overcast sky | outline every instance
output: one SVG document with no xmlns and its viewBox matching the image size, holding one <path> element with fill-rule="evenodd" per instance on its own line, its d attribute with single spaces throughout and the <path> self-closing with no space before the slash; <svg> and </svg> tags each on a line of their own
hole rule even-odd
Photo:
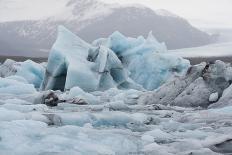
<svg viewBox="0 0 232 155">
<path fill-rule="evenodd" d="M 153 8 L 154 9 L 166 9 L 174 13 L 187 19 L 194 25 L 200 27 L 219 27 L 232 28 L 232 0 L 104 0 L 104 1 L 112 3 L 113 2 L 118 2 L 123 4 L 130 3 L 139 3 Z"/>
<path fill-rule="evenodd" d="M 210 27 L 215 28 L 215 27 L 222 28 L 232 28 L 232 0 L 102 0 L 108 3 L 112 3 L 117 2 L 123 4 L 133 3 L 137 3 L 145 5 L 154 9 L 165 9 L 176 14 L 189 20 L 191 24 L 200 28 Z M 0 0 L 0 21 L 7 21 L 27 19 L 31 18 L 35 19 L 52 15 L 57 12 L 61 10 L 69 0 Z"/>
</svg>

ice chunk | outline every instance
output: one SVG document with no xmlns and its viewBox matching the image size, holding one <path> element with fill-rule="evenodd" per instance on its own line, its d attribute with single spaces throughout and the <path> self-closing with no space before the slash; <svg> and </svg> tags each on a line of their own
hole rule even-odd
<svg viewBox="0 0 232 155">
<path fill-rule="evenodd" d="M 117 126 L 128 127 L 135 126 L 135 129 L 139 129 L 139 126 L 143 125 L 147 120 L 149 118 L 144 114 L 140 113 L 128 114 L 124 112 L 116 111 L 104 111 L 100 113 L 80 112 L 79 112 L 77 116 L 76 113 L 61 113 L 57 114 L 61 119 L 61 123 L 62 121 L 63 125 L 71 125 L 84 126 L 84 124 L 89 123 L 93 126 L 95 127 L 106 126 Z"/>
<path fill-rule="evenodd" d="M 28 61 L 21 62 L 19 67 L 17 67 L 17 71 L 16 75 L 19 76 L 24 77 L 28 82 L 28 83 L 32 84 L 37 88 L 39 88 L 42 82 L 44 76 L 45 68 L 41 65 L 30 60 L 26 60 Z"/>
<path fill-rule="evenodd" d="M 14 68 L 14 66 L 16 62 L 16 61 L 9 59 L 7 59 L 0 67 L 0 75 L 1 77 L 5 77 L 13 75 L 17 72 L 16 68 Z"/>
<path fill-rule="evenodd" d="M 25 112 L 23 113 L 27 112 L 38 111 L 42 111 L 47 109 L 46 105 L 39 104 L 35 105 L 22 105 L 7 103 L 9 104 L 6 104 L 2 105 L 2 107 L 9 110 L 13 110 L 21 112 Z"/>
<path fill-rule="evenodd" d="M 144 136 L 149 136 L 153 137 L 153 142 L 161 143 L 165 143 L 170 142 L 173 138 L 171 135 L 159 129 L 154 129 L 156 130 L 149 131 L 144 134 L 143 137 L 144 139 Z"/>
<path fill-rule="evenodd" d="M 211 90 L 209 86 L 205 83 L 204 79 L 200 77 L 200 78 L 197 79 L 186 88 L 181 94 L 176 97 L 173 104 L 177 106 L 197 107 L 199 106 L 206 107 L 209 105 L 209 97 L 211 93 Z"/>
<path fill-rule="evenodd" d="M 189 61 L 173 55 L 168 53 L 166 47 L 164 43 L 159 43 L 151 33 L 150 33 L 146 39 L 141 36 L 137 38 L 127 38 L 120 33 L 115 31 L 109 38 L 105 39 L 100 39 L 93 42 L 94 45 L 103 45 L 108 47 L 115 52 L 122 62 L 124 66 L 130 71 L 130 78 L 145 88 L 149 90 L 153 90 L 157 88 L 165 82 L 171 77 L 176 74 L 177 75 L 181 75 L 186 72 L 189 66 L 190 66 Z"/>
<path fill-rule="evenodd" d="M 15 80 L 4 78 L 0 78 L 0 93 L 3 94 L 11 94 L 18 95 L 27 94 L 31 94 L 36 93 L 36 88 L 35 90 L 34 85 L 30 84 L 26 84 L 21 82 L 19 82 Z"/>
<path fill-rule="evenodd" d="M 139 103 L 150 104 L 162 104 L 169 105 L 167 104 L 178 106 L 193 107 L 197 107 L 199 106 L 204 107 L 208 107 L 213 102 L 208 100 L 212 94 L 216 92 L 219 94 L 213 99 L 217 101 L 219 96 L 223 96 L 219 99 L 218 103 L 229 104 L 231 93 L 227 93 L 231 91 L 228 87 L 231 85 L 231 81 L 227 73 L 227 71 L 231 66 L 221 61 L 217 61 L 214 63 L 208 63 L 210 64 L 202 63 L 198 65 L 191 66 L 187 72 L 187 74 L 181 77 L 176 77 L 166 83 L 157 90 L 152 93 L 146 93 L 140 97 Z M 229 91 L 224 91 L 227 87 Z"/>
<path fill-rule="evenodd" d="M 124 111 L 129 110 L 129 107 L 121 101 L 122 102 L 119 101 L 117 102 L 112 102 L 108 104 L 109 110 L 118 111 L 119 110 Z"/>
<path fill-rule="evenodd" d="M 201 75 L 203 69 L 205 68 L 206 64 L 207 63 L 203 63 L 195 66 L 192 66 L 188 71 L 187 75 L 186 76 L 174 78 L 174 79 L 169 81 L 155 91 L 151 93 L 148 92 L 141 96 L 139 100 L 139 103 L 144 104 L 171 104 L 180 93 L 181 93 L 192 83 Z"/>
<path fill-rule="evenodd" d="M 39 88 L 41 84 L 44 74 L 45 68 L 41 65 L 30 60 L 27 60 L 23 62 L 16 62 L 12 60 L 9 59 L 8 58 L 0 68 L 0 73 L 1 77 L 7 77 L 11 76 L 10 78 L 18 81 L 25 82 L 25 80 L 29 83 L 34 85 L 37 88 Z M 23 77 L 21 78 L 18 77 Z"/>
<path fill-rule="evenodd" d="M 10 76 L 6 77 L 6 79 L 10 79 L 15 80 L 19 82 L 21 82 L 27 84 L 28 84 L 28 81 L 23 77 L 15 75 Z"/>
<path fill-rule="evenodd" d="M 218 100 L 219 96 L 218 92 L 214 93 L 212 93 L 209 98 L 209 101 L 212 102 L 216 102 Z"/>
<path fill-rule="evenodd" d="M 35 96 L 33 102 L 35 104 L 46 104 L 48 106 L 52 106 L 50 107 L 57 106 L 58 103 L 60 103 L 60 101 L 57 95 L 56 93 L 55 95 L 55 92 L 51 90 L 47 90 L 49 91 L 45 91 L 38 93 L 39 94 Z"/>
<path fill-rule="evenodd" d="M 70 98 L 74 98 L 76 97 L 82 99 L 83 99 L 88 103 L 92 104 L 96 104 L 100 102 L 99 98 L 93 95 L 83 91 L 81 88 L 77 87 L 73 87 L 70 91 L 68 95 L 69 100 Z"/>
<path fill-rule="evenodd" d="M 145 145 L 141 152 L 143 152 L 143 154 L 150 154 L 165 155 L 174 155 L 170 153 L 169 152 L 167 152 L 171 150 L 167 148 L 169 147 L 167 147 L 159 145 L 156 143 L 150 143 L 152 144 Z"/>
<path fill-rule="evenodd" d="M 226 89 L 224 90 L 222 95 L 220 99 L 219 98 L 218 102 L 215 103 L 210 106 L 212 108 L 230 106 L 232 105 L 232 94 L 231 96 L 232 89 L 232 85 L 231 85 Z"/>
<path fill-rule="evenodd" d="M 7 121 L 16 120 L 20 120 L 25 118 L 25 115 L 22 113 L 17 111 L 9 110 L 6 109 L 1 107 L 0 110 L 0 121 Z"/>
<path fill-rule="evenodd" d="M 24 100 L 15 98 L 16 99 L 10 99 L 4 100 L 5 105 L 6 104 L 10 104 L 21 105 L 31 105 L 32 103 Z"/>
<path fill-rule="evenodd" d="M 171 77 L 176 74 L 182 75 L 183 71 L 185 72 L 187 69 L 189 65 L 187 61 L 186 62 L 182 59 L 168 54 L 162 53 L 163 54 L 157 53 L 154 53 L 150 54 L 144 54 L 140 57 L 139 55 L 132 60 L 131 60 L 129 65 L 128 68 L 130 72 L 130 77 L 136 82 L 140 84 L 145 88 L 148 90 L 153 90 L 157 88 L 161 85 L 165 83 Z"/>
<path fill-rule="evenodd" d="M 55 127 L 54 128 L 48 127 L 45 123 L 36 121 L 26 120 L 19 120 L 21 121 L 0 122 L 0 134 L 1 140 L 0 149 L 1 147 L 0 153 L 5 154 L 18 154 L 22 155 L 37 154 L 50 154 L 67 155 L 72 154 L 79 155 L 113 154 L 128 154 L 134 150 L 135 152 L 139 149 L 138 138 L 134 137 L 129 131 L 115 130 L 117 131 L 105 129 L 100 130 L 88 128 L 82 128 L 73 126 L 69 126 Z"/>
</svg>

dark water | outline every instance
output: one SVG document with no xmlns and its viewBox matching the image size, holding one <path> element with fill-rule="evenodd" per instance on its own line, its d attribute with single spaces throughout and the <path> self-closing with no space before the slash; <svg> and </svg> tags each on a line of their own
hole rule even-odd
<svg viewBox="0 0 232 155">
<path fill-rule="evenodd" d="M 200 64 L 198 63 L 205 62 L 213 62 L 217 60 L 220 60 L 225 62 L 230 63 L 232 62 L 232 56 L 223 56 L 221 57 L 194 57 L 190 58 L 186 57 L 186 59 L 190 60 L 191 65 Z"/>
<path fill-rule="evenodd" d="M 6 59 L 10 59 L 14 60 L 18 62 L 21 62 L 29 59 L 39 63 L 42 62 L 46 62 L 48 58 L 46 57 L 40 57 L 42 58 L 38 57 L 30 57 L 16 56 L 0 56 L 0 62 L 3 63 Z"/>
</svg>

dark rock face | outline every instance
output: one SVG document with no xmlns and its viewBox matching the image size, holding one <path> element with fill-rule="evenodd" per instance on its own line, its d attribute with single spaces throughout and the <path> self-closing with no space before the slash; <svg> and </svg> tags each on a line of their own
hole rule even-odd
<svg viewBox="0 0 232 155">
<path fill-rule="evenodd" d="M 232 68 L 230 64 L 226 64 L 221 61 L 217 61 L 211 64 L 202 63 L 198 65 L 190 67 L 186 75 L 182 77 L 178 77 L 168 82 L 155 91 L 154 92 L 143 95 L 139 99 L 141 103 L 152 104 L 159 104 L 168 105 L 168 104 L 176 106 L 193 107 L 199 107 L 197 106 L 206 107 L 213 103 L 209 101 L 210 95 L 214 93 L 218 93 L 220 98 L 223 94 L 224 90 L 230 86 L 232 77 L 230 73 Z M 218 103 L 219 102 L 223 99 L 219 99 Z"/>
</svg>

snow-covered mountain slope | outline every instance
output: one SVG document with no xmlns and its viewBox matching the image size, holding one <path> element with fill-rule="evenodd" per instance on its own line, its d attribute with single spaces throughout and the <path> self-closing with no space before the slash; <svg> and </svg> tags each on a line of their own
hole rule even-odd
<svg viewBox="0 0 232 155">
<path fill-rule="evenodd" d="M 42 12 L 40 16 L 32 13 L 34 11 L 26 11 L 33 15 L 24 15 L 25 11 L 19 15 L 25 16 L 19 21 L 14 21 L 13 18 L 12 12 L 7 12 L 5 8 L 0 12 L 6 16 L 1 19 L 13 19 L 9 21 L 0 23 L 0 54 L 3 55 L 45 56 L 49 53 L 44 53 L 44 51 L 49 51 L 56 38 L 56 29 L 58 25 L 64 25 L 82 38 L 88 41 L 96 40 L 96 38 L 109 36 L 113 32 L 117 30 L 128 36 L 134 37 L 140 35 L 146 36 L 152 30 L 154 35 L 160 42 L 166 42 L 168 49 L 174 49 L 204 45 L 210 43 L 212 40 L 211 36 L 193 27 L 185 20 L 179 17 L 172 15 L 162 10 L 157 13 L 155 11 L 143 6 L 138 5 L 126 6 L 121 6 L 117 4 L 106 4 L 102 2 L 94 0 L 62 0 L 54 2 L 49 0 L 44 12 L 46 12 L 47 7 L 49 6 L 53 9 L 48 13 L 49 17 L 45 17 Z M 4 0 L 0 2 L 9 5 L 8 7 L 11 7 L 19 5 L 15 0 L 10 1 L 12 5 L 5 3 L 8 2 Z M 52 2 L 57 5 L 51 7 Z M 26 2 L 28 0 L 20 0 Z M 37 3 L 35 3 L 34 8 Z"/>
<path fill-rule="evenodd" d="M 191 48 L 187 48 L 174 50 L 170 50 L 170 52 L 173 52 L 173 54 L 184 57 L 190 57 L 188 58 L 195 57 L 221 57 L 232 56 L 232 42 L 227 42 L 225 43 L 213 44 L 199 47 Z"/>
<path fill-rule="evenodd" d="M 27 20 L 42 20 L 47 18 L 52 17 L 56 20 L 71 20 L 76 19 L 93 17 L 96 15 L 100 15 L 100 13 L 107 13 L 109 9 L 113 7 L 117 7 L 117 4 L 109 5 L 111 4 L 105 4 L 100 1 L 92 0 L 1 0 L 0 3 L 0 22 L 22 21 Z"/>
<path fill-rule="evenodd" d="M 0 0 L 0 22 L 18 21 L 27 20 L 33 20 L 44 19 L 54 15 L 58 13 L 63 10 L 68 0 Z"/>
<path fill-rule="evenodd" d="M 155 11 L 156 13 L 157 14 L 163 16 L 165 16 L 177 18 L 180 17 L 164 9 L 159 9 Z"/>
</svg>

